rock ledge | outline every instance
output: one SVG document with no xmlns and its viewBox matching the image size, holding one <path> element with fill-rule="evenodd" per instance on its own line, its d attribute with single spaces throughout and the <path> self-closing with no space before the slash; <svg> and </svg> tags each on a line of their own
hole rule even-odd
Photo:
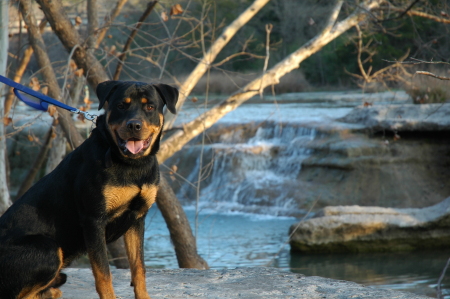
<svg viewBox="0 0 450 299">
<path fill-rule="evenodd" d="M 374 207 L 348 206 L 325 207 L 316 217 L 291 226 L 290 231 L 292 235 L 290 240 L 291 250 L 305 252 L 361 252 L 394 251 L 447 248 L 450 244 L 450 197 L 435 205 L 423 208 L 411 208 L 405 209 Z"/>
<path fill-rule="evenodd" d="M 147 285 L 150 296 L 154 299 L 163 298 L 268 298 L 303 298 L 307 299 L 324 298 L 357 298 L 424 299 L 429 297 L 403 292 L 366 287 L 352 282 L 342 281 L 318 277 L 307 277 L 303 275 L 287 272 L 274 268 L 238 268 L 237 269 L 209 270 L 177 269 L 148 270 L 147 277 Z M 92 274 L 89 269 L 82 269 L 72 268 L 63 270 L 68 276 L 68 282 L 61 288 L 64 299 L 84 299 L 99 298 L 96 293 Z M 134 298 L 133 290 L 130 286 L 130 272 L 126 270 L 112 270 L 114 286 L 117 298 Z"/>
</svg>

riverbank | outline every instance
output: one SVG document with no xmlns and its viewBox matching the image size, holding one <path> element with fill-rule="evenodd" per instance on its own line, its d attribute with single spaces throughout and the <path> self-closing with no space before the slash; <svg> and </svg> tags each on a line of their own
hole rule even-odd
<svg viewBox="0 0 450 299">
<path fill-rule="evenodd" d="M 274 268 L 235 268 L 237 269 L 209 270 L 177 269 L 148 270 L 147 277 L 147 286 L 149 294 L 153 299 L 164 298 L 269 298 L 295 298 L 314 299 L 325 298 L 334 299 L 343 298 L 418 299 L 432 298 L 410 293 L 368 287 L 351 282 L 344 281 L 284 272 Z M 61 288 L 64 299 L 89 299 L 98 298 L 95 288 L 91 270 L 85 269 L 71 268 L 63 271 L 68 275 L 68 282 Z M 114 278 L 113 282 L 117 297 L 123 299 L 134 298 L 133 290 L 130 286 L 130 271 L 114 269 L 112 273 Z"/>
</svg>

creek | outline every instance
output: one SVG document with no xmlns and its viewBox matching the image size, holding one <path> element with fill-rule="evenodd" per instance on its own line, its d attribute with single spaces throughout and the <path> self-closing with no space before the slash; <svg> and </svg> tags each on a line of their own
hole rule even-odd
<svg viewBox="0 0 450 299">
<path fill-rule="evenodd" d="M 434 251 L 391 253 L 339 254 L 306 254 L 290 253 L 287 233 L 290 225 L 295 223 L 299 220 L 292 217 L 271 216 L 237 212 L 223 213 L 210 210 L 201 212 L 199 219 L 197 244 L 199 253 L 213 269 L 231 269 L 239 267 L 248 267 L 271 266 L 285 270 L 310 276 L 318 276 L 335 279 L 351 281 L 378 288 L 392 289 L 436 297 L 436 284 L 450 255 L 449 251 Z M 145 262 L 147 267 L 154 268 L 178 268 L 174 251 L 166 225 L 158 209 L 154 206 L 149 212 L 146 222 L 145 245 Z M 442 286 L 445 298 L 450 298 L 450 278 L 444 278 Z M 195 209 L 188 207 L 186 212 L 192 228 L 195 229 Z"/>
<path fill-rule="evenodd" d="M 204 137 L 200 136 L 191 142 L 165 163 L 165 174 L 172 179 L 174 189 L 185 208 L 193 230 L 198 227 L 197 240 L 199 252 L 207 261 L 211 267 L 216 269 L 255 266 L 272 266 L 294 272 L 351 281 L 375 287 L 402 290 L 435 297 L 437 282 L 450 254 L 444 251 L 411 253 L 337 254 L 315 255 L 291 253 L 287 235 L 290 226 L 305 216 L 312 216 L 320 203 L 315 207 L 317 194 L 308 194 L 310 186 L 302 177 L 302 162 L 309 158 L 314 150 L 306 145 L 312 141 L 319 141 L 330 132 L 338 131 L 341 136 L 351 130 L 359 130 L 358 126 L 335 121 L 350 112 L 353 107 L 366 103 L 377 105 L 409 103 L 408 97 L 403 93 L 366 95 L 347 93 L 313 93 L 300 96 L 296 94 L 284 95 L 276 99 L 254 99 L 222 118 Z M 148 216 L 145 246 L 147 267 L 176 268 L 177 263 L 165 224 L 157 208 L 152 208 Z M 176 125 L 194 118 L 202 112 L 199 104 L 189 103 L 179 115 Z M 443 294 L 450 299 L 450 279 L 443 279 Z M 351 197 L 341 204 L 367 204 L 364 200 L 356 201 Z M 397 206 L 408 206 L 412 202 L 408 195 L 408 202 L 396 201 Z M 361 193 L 353 192 L 354 198 L 364 197 L 364 189 Z M 196 204 L 200 211 L 196 223 L 195 210 Z M 412 200 L 414 204 L 419 206 L 427 203 Z M 202 168 L 200 187 L 197 182 Z"/>
</svg>

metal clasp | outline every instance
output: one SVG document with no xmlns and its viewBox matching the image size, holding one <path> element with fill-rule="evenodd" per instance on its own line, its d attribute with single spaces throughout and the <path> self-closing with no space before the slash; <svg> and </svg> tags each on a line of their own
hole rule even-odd
<svg viewBox="0 0 450 299">
<path fill-rule="evenodd" d="M 97 117 L 97 115 L 88 113 L 89 112 L 78 110 L 80 109 L 77 109 L 73 111 L 74 113 L 79 114 L 83 114 L 84 118 L 90 121 L 94 121 Z"/>
</svg>

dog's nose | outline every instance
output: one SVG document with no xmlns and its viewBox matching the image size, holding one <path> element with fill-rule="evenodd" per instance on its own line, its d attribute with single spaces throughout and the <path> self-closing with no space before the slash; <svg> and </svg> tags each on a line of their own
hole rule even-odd
<svg viewBox="0 0 450 299">
<path fill-rule="evenodd" d="M 127 122 L 127 128 L 131 131 L 140 131 L 142 128 L 142 122 L 138 120 L 131 120 Z"/>
</svg>

